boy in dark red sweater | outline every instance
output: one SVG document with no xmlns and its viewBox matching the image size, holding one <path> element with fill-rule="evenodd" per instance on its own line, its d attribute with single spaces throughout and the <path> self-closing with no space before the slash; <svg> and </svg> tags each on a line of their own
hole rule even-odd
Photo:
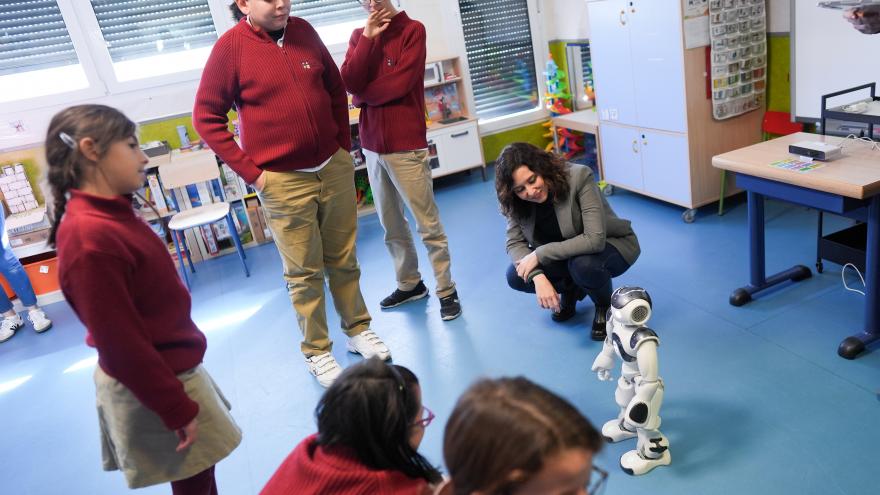
<svg viewBox="0 0 880 495">
<path fill-rule="evenodd" d="M 435 275 L 442 320 L 453 320 L 461 314 L 461 307 L 451 273 L 448 243 L 434 198 L 432 177 L 427 155 L 423 74 L 426 55 L 426 39 L 424 26 L 396 9 L 390 0 L 359 0 L 369 14 L 365 27 L 353 31 L 341 73 L 354 104 L 361 108 L 359 130 L 372 191 L 380 221 L 386 233 L 385 242 L 394 262 L 398 288 L 379 305 L 385 309 L 426 297 L 428 293 L 418 269 L 418 262 L 412 237 L 402 206 L 404 201 L 415 217 L 422 240 L 428 251 Z"/>
<path fill-rule="evenodd" d="M 325 388 L 340 374 L 341 368 L 331 354 L 325 310 L 324 278 L 325 274 L 348 341 L 348 351 L 389 360 L 391 352 L 370 328 L 370 318 L 359 287 L 360 272 L 355 249 L 357 222 L 353 165 L 348 151 L 351 147 L 346 96 L 338 69 L 314 29 L 305 20 L 290 16 L 290 0 L 235 0 L 240 12 L 248 16 L 218 39 L 204 69 L 193 112 L 194 127 L 215 153 L 257 190 L 283 263 L 288 289 L 304 339 L 301 345 L 309 370 Z M 228 127 L 227 113 L 234 105 L 241 124 L 240 147 Z"/>
</svg>

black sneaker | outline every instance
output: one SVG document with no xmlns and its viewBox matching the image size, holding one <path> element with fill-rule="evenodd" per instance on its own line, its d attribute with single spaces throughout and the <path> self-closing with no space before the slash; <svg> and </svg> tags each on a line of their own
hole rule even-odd
<svg viewBox="0 0 880 495">
<path fill-rule="evenodd" d="M 440 303 L 441 307 L 440 311 L 442 320 L 446 321 L 454 319 L 461 315 L 462 311 L 459 299 L 457 295 L 457 291 L 456 291 L 446 297 L 440 298 Z"/>
<path fill-rule="evenodd" d="M 397 289 L 390 295 L 382 300 L 379 306 L 383 309 L 387 309 L 396 307 L 411 301 L 414 301 L 428 296 L 429 291 L 421 280 L 415 288 L 409 291 L 404 291 Z"/>
</svg>

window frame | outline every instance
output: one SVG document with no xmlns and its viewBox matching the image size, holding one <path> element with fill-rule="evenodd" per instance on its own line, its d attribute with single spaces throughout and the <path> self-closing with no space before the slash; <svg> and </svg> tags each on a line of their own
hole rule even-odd
<svg viewBox="0 0 880 495">
<path fill-rule="evenodd" d="M 97 19 L 90 4 L 79 9 L 76 16 L 84 32 L 89 34 L 85 37 L 88 49 L 94 60 L 94 70 L 106 86 L 108 94 L 116 94 L 148 89 L 179 83 L 199 80 L 203 70 L 203 66 L 196 68 L 123 81 L 118 80 L 110 53 L 105 44 Z M 225 0 L 206 0 L 218 38 L 227 30 L 234 25 Z M 75 0 L 58 0 L 67 2 Z"/>
<path fill-rule="evenodd" d="M 78 21 L 78 16 L 72 4 L 73 0 L 56 0 L 79 62 L 80 66 L 85 74 L 88 87 L 70 90 L 41 96 L 37 96 L 5 102 L 3 106 L 3 113 L 14 113 L 61 104 L 73 100 L 84 100 L 107 95 L 107 89 L 95 70 L 95 63 L 88 45 L 85 34 Z"/>
<path fill-rule="evenodd" d="M 546 82 L 543 76 L 546 63 L 547 44 L 543 27 L 543 14 L 539 0 L 525 0 L 527 4 L 536 74 L 536 80 L 539 96 L 539 103 L 537 107 L 529 110 L 508 114 L 487 119 L 477 117 L 475 110 L 472 116 L 478 119 L 479 130 L 482 135 L 488 135 L 544 121 L 550 116 L 544 104 L 543 96 L 546 92 Z M 467 94 L 468 109 L 476 109 L 475 99 L 470 76 L 470 69 L 464 37 L 464 27 L 458 0 L 451 2 L 444 2 L 451 6 L 452 14 L 457 22 L 457 46 L 465 76 L 463 80 Z"/>
</svg>

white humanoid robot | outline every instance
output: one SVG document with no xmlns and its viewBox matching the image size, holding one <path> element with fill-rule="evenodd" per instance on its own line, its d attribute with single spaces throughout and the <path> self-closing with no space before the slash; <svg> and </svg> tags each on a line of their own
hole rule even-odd
<svg viewBox="0 0 880 495">
<path fill-rule="evenodd" d="M 637 448 L 622 455 L 620 461 L 621 468 L 630 475 L 643 475 L 658 466 L 671 464 L 671 457 L 668 440 L 659 430 L 661 420 L 659 413 L 664 391 L 664 384 L 658 373 L 658 353 L 659 339 L 656 333 L 645 325 L 651 316 L 652 306 L 650 297 L 645 289 L 638 287 L 621 287 L 614 291 L 606 320 L 607 335 L 602 350 L 595 360 L 591 368 L 603 382 L 613 380 L 612 371 L 615 353 L 622 361 L 621 372 L 614 398 L 620 409 L 618 417 L 605 423 L 602 428 L 603 436 L 611 443 L 637 437 Z"/>
</svg>

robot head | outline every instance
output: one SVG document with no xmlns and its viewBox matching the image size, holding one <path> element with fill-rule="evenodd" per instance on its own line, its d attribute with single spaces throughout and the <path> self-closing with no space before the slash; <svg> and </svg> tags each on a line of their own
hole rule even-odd
<svg viewBox="0 0 880 495">
<path fill-rule="evenodd" d="M 613 318 L 620 323 L 626 325 L 644 325 L 650 318 L 652 310 L 652 302 L 650 297 L 646 290 L 640 287 L 629 286 L 625 286 L 617 289 L 613 292 L 611 300 L 612 308 L 611 310 Z"/>
</svg>

